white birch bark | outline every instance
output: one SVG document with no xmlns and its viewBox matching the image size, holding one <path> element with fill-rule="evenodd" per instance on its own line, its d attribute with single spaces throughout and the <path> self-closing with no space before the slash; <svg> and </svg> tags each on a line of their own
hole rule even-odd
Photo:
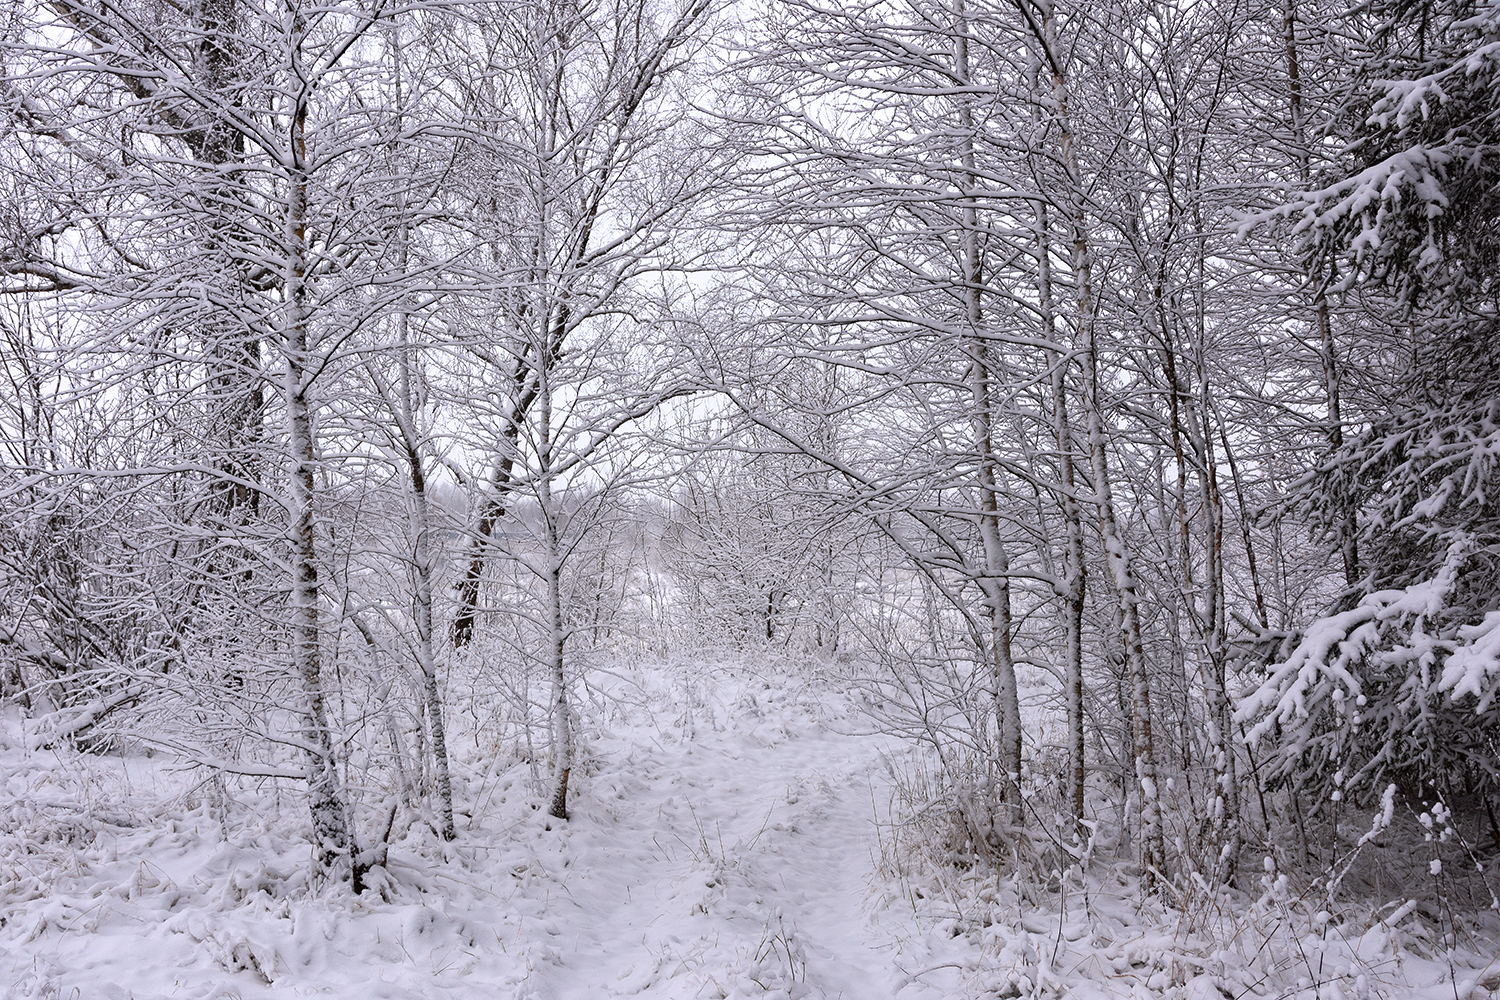
<svg viewBox="0 0 1500 1000">
<path fill-rule="evenodd" d="M 437 559 L 433 543 L 435 528 L 428 491 L 413 372 L 418 353 L 411 342 L 409 315 L 403 302 L 396 318 L 398 334 L 399 397 L 391 408 L 396 417 L 411 490 L 411 523 L 414 577 L 413 614 L 417 634 L 416 655 L 423 680 L 424 696 L 438 806 L 438 833 L 446 841 L 456 840 L 451 781 L 443 707 L 438 678 L 439 659 L 434 634 L 434 602 L 433 583 Z M 399 232 L 398 249 L 400 272 L 407 272 L 410 265 L 410 221 L 404 192 L 396 193 Z M 392 74 L 394 97 L 398 120 L 404 109 L 400 60 L 396 61 Z M 387 35 L 393 51 L 401 51 L 398 28 L 393 22 Z"/>
<path fill-rule="evenodd" d="M 1075 286 L 1077 352 L 1083 369 L 1084 401 L 1092 481 L 1108 571 L 1119 602 L 1122 638 L 1131 686 L 1133 746 L 1137 785 L 1141 796 L 1142 866 L 1148 885 L 1165 870 L 1165 851 L 1150 704 L 1150 685 L 1141 629 L 1137 591 L 1130 551 L 1117 522 L 1108 465 L 1108 449 L 1099 384 L 1099 356 L 1092 274 L 1093 265 L 1084 184 L 1069 113 L 1069 83 L 1056 33 L 1055 17 L 1050 6 L 1041 8 L 1040 43 L 1050 71 L 1053 111 L 1058 129 L 1059 159 L 1066 173 L 1065 209 L 1072 242 L 1072 262 Z"/>
<path fill-rule="evenodd" d="M 1084 814 L 1085 754 L 1083 709 L 1082 634 L 1087 582 L 1082 519 L 1077 494 L 1077 462 L 1067 396 L 1067 370 L 1072 357 L 1056 350 L 1048 353 L 1051 376 L 1053 433 L 1061 479 L 1061 504 L 1065 534 L 1063 575 L 1056 593 L 1063 603 L 1065 644 L 1064 693 L 1067 723 L 1068 798 L 1077 836 L 1084 839 L 1089 835 L 1083 824 Z M 1037 214 L 1037 249 L 1039 308 L 1047 339 L 1058 336 L 1051 268 L 1051 244 L 1049 214 L 1044 205 Z"/>
<path fill-rule="evenodd" d="M 552 752 L 553 791 L 549 811 L 553 817 L 566 820 L 568 785 L 572 765 L 573 739 L 565 660 L 566 636 L 562 589 L 562 575 L 565 559 L 553 487 L 552 397 L 548 371 L 541 371 L 541 388 L 536 411 L 539 422 L 539 448 L 536 490 L 543 523 L 544 541 L 547 637 L 547 662 L 552 688 L 549 717 Z"/>
<path fill-rule="evenodd" d="M 980 499 L 979 523 L 983 552 L 983 575 L 979 581 L 986 600 L 990 628 L 989 642 L 1002 784 L 1011 826 L 1020 826 L 1024 820 L 1019 786 L 1023 746 L 1018 692 L 1012 652 L 1012 614 L 1009 555 L 1001 535 L 994 442 L 993 382 L 996 377 L 994 358 L 984 334 L 983 276 L 978 234 L 980 224 L 974 194 L 978 181 L 974 142 L 975 123 L 967 96 L 957 102 L 961 135 L 962 179 L 966 189 L 961 195 L 962 233 L 961 277 L 966 316 L 972 425 Z M 953 6 L 957 27 L 954 44 L 955 75 L 961 88 L 970 84 L 968 24 L 962 0 Z"/>
<path fill-rule="evenodd" d="M 307 213 L 309 180 L 306 135 L 309 95 L 304 87 L 291 93 L 289 159 L 286 171 L 287 199 L 284 235 L 286 266 L 283 282 L 283 398 L 288 426 L 288 457 L 290 461 L 292 663 L 302 689 L 303 735 L 312 829 L 314 874 L 317 878 L 350 877 L 356 892 L 362 889 L 362 872 L 358 864 L 344 793 L 339 776 L 322 678 L 318 568 L 316 478 L 317 452 L 313 425 L 312 380 L 316 372 L 310 340 Z M 292 43 L 291 66 L 293 79 L 305 80 L 298 46 Z M 302 31 L 301 14 L 295 14 L 291 25 L 293 38 Z"/>
</svg>

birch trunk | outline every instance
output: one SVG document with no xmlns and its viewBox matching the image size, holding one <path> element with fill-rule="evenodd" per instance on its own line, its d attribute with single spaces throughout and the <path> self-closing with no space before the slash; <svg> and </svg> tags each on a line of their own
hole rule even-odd
<svg viewBox="0 0 1500 1000">
<path fill-rule="evenodd" d="M 258 375 L 260 346 L 256 337 L 238 328 L 234 318 L 225 319 L 222 306 L 208 316 L 205 336 L 211 369 L 210 387 L 216 446 L 223 451 L 215 458 L 215 467 L 225 477 L 214 481 L 209 509 L 231 525 L 242 524 L 257 514 L 260 494 L 250 485 L 256 478 L 253 454 L 260 437 L 258 423 L 265 401 Z M 198 46 L 198 69 L 204 89 L 221 101 L 238 107 L 233 88 L 239 49 L 236 36 L 241 18 L 238 0 L 204 0 L 199 7 L 202 38 Z M 232 166 L 243 158 L 244 135 L 223 113 L 206 112 L 202 125 L 191 133 L 190 145 L 204 167 L 212 202 L 231 207 L 237 202 Z M 231 210 L 208 219 L 211 235 L 204 249 L 206 259 L 220 264 L 225 270 L 214 279 L 225 283 L 226 299 L 233 298 L 233 287 L 244 285 L 243 267 L 226 259 L 225 248 L 234 242 L 233 230 L 242 222 Z M 210 565 L 209 576 L 217 574 Z"/>
<path fill-rule="evenodd" d="M 1065 641 L 1064 690 L 1067 724 L 1068 795 L 1076 834 L 1081 841 L 1089 835 L 1083 824 L 1085 780 L 1082 655 L 1082 631 L 1086 592 L 1086 566 L 1084 554 L 1082 520 L 1077 495 L 1076 457 L 1067 398 L 1066 370 L 1071 359 L 1060 352 L 1050 352 L 1053 430 L 1061 479 L 1062 510 L 1065 530 L 1064 573 L 1056 594 L 1062 600 Z M 1053 302 L 1049 216 L 1043 204 L 1037 218 L 1039 304 L 1046 337 L 1052 340 L 1058 332 Z"/>
<path fill-rule="evenodd" d="M 438 680 L 438 656 L 434 633 L 434 606 L 433 583 L 436 559 L 433 550 L 434 526 L 428 492 L 413 373 L 415 349 L 411 343 L 409 317 L 404 308 L 397 315 L 399 346 L 399 399 L 392 408 L 396 416 L 412 494 L 412 518 L 414 578 L 413 615 L 417 634 L 416 653 L 424 684 L 424 695 L 439 813 L 439 835 L 448 842 L 456 839 L 450 774 L 442 700 Z M 400 223 L 399 258 L 401 272 L 407 272 L 410 261 L 410 223 L 404 193 L 396 194 Z M 398 59 L 391 77 L 398 116 L 405 106 L 401 65 Z M 388 42 L 394 51 L 400 51 L 401 41 L 396 23 L 389 26 Z"/>
<path fill-rule="evenodd" d="M 1208 706 L 1208 738 L 1213 761 L 1216 789 L 1212 812 L 1213 842 L 1219 850 L 1213 866 L 1221 881 L 1233 883 L 1242 843 L 1236 749 L 1232 738 L 1230 697 L 1227 688 L 1228 640 L 1228 605 L 1224 568 L 1225 514 L 1214 435 L 1216 410 L 1208 366 L 1209 334 L 1205 297 L 1207 286 L 1205 254 L 1199 249 L 1195 298 L 1195 349 L 1199 390 L 1196 452 L 1201 458 L 1199 486 L 1209 521 L 1206 624 L 1205 632 L 1209 674 L 1205 683 Z M 1252 581 L 1259 599 L 1259 585 L 1247 528 L 1243 527 L 1244 507 L 1240 497 L 1241 518 Z M 1193 211 L 1194 231 L 1205 231 L 1200 201 L 1195 199 Z M 1195 188 L 1203 189 L 1202 160 L 1199 156 Z M 1235 467 L 1226 439 L 1225 450 L 1233 476 Z"/>
<path fill-rule="evenodd" d="M 417 634 L 416 652 L 424 683 L 424 691 L 439 814 L 439 834 L 450 842 L 456 837 L 442 700 L 438 680 L 438 659 L 434 633 L 434 598 L 433 594 L 434 558 L 432 539 L 434 529 L 416 423 L 405 315 L 399 319 L 402 332 L 401 380 L 402 432 L 413 498 L 412 526 L 415 534 L 413 559 L 415 576 L 414 615 Z"/>
<path fill-rule="evenodd" d="M 567 797 L 573 750 L 573 738 L 564 657 L 566 640 L 561 581 L 564 556 L 553 492 L 553 468 L 550 389 L 547 370 L 541 371 L 541 390 L 538 402 L 539 442 L 537 492 L 544 529 L 546 589 L 546 609 L 548 624 L 548 664 L 553 688 L 549 720 L 553 749 L 553 775 L 554 787 L 549 812 L 554 817 L 567 820 Z"/>
<path fill-rule="evenodd" d="M 412 499 L 410 526 L 413 538 L 413 617 L 416 630 L 416 654 L 423 681 L 423 690 L 439 815 L 438 833 L 446 841 L 456 840 L 451 783 L 442 700 L 438 679 L 438 654 L 434 631 L 434 603 L 433 580 L 436 570 L 436 556 L 433 550 L 434 523 L 428 492 L 422 435 L 418 422 L 419 408 L 413 370 L 417 354 L 410 337 L 410 324 L 405 302 L 397 314 L 399 393 L 395 399 L 374 365 L 367 366 L 396 421 L 400 448 L 404 455 Z M 409 271 L 411 223 L 404 191 L 396 194 L 399 230 L 398 257 L 401 273 Z M 396 61 L 391 76 L 394 102 L 399 122 L 406 106 L 400 60 Z M 387 28 L 387 43 L 393 51 L 401 51 L 399 25 L 393 20 Z"/>
<path fill-rule="evenodd" d="M 1009 556 L 1001 534 L 994 443 L 993 358 L 984 334 L 982 262 L 978 240 L 979 218 L 973 192 L 978 184 L 974 141 L 975 123 L 967 97 L 958 102 L 961 142 L 962 179 L 965 189 L 961 194 L 962 231 L 961 276 L 966 314 L 971 413 L 980 500 L 979 525 L 984 557 L 981 582 L 990 621 L 989 643 L 1003 786 L 1011 826 L 1020 826 L 1023 820 L 1019 787 L 1022 759 L 1022 738 L 1017 685 L 1011 648 L 1012 618 Z M 953 7 L 958 27 L 954 45 L 955 74 L 960 86 L 970 86 L 967 18 L 962 0 Z"/>
<path fill-rule="evenodd" d="M 1107 448 L 1099 390 L 1098 352 L 1092 283 L 1092 260 L 1083 181 L 1069 115 L 1069 87 L 1056 34 L 1055 19 L 1049 7 L 1044 9 L 1040 39 L 1052 78 L 1052 100 L 1059 136 L 1059 158 L 1066 173 L 1065 209 L 1071 234 L 1077 317 L 1077 352 L 1083 367 L 1084 397 L 1092 478 L 1107 566 L 1119 603 L 1122 638 L 1131 686 L 1134 761 L 1141 802 L 1143 880 L 1150 887 L 1165 868 L 1165 853 L 1150 705 L 1150 688 L 1141 630 L 1137 592 L 1129 549 L 1117 523 L 1108 468 Z"/>
<path fill-rule="evenodd" d="M 486 560 L 494 530 L 507 511 L 511 491 L 514 485 L 514 451 L 518 441 L 520 428 L 535 397 L 534 378 L 530 364 L 523 356 L 516 363 L 513 381 L 520 393 L 502 432 L 500 454 L 482 499 L 476 526 L 470 534 L 465 572 L 457 587 L 457 609 L 450 634 L 454 649 L 464 649 L 472 641 L 479 611 L 479 602 Z"/>
<path fill-rule="evenodd" d="M 549 641 L 550 669 L 553 691 L 550 722 L 554 749 L 553 775 L 554 787 L 549 814 L 560 819 L 567 819 L 567 798 L 573 751 L 573 735 L 571 731 L 571 713 L 566 681 L 564 656 L 565 638 L 561 599 L 560 566 L 556 558 L 557 553 L 554 548 L 549 554 L 547 591 L 550 631 Z M 549 545 L 555 538 L 555 533 L 549 530 Z"/>
<path fill-rule="evenodd" d="M 293 113 L 286 227 L 287 265 L 284 283 L 284 374 L 282 387 L 287 417 L 292 522 L 290 530 L 292 582 L 291 605 L 292 630 L 291 649 L 293 666 L 303 691 L 303 735 L 312 825 L 314 877 L 322 879 L 348 874 L 356 892 L 362 891 L 363 872 L 356 856 L 343 789 L 339 779 L 330 723 L 322 684 L 319 609 L 320 596 L 317 563 L 315 474 L 317 459 L 310 400 L 312 374 L 316 367 L 310 350 L 307 265 L 307 228 L 306 93 L 301 93 Z"/>
<path fill-rule="evenodd" d="M 1208 702 L 1208 741 L 1213 758 L 1216 792 L 1211 810 L 1213 841 L 1219 850 L 1214 866 L 1219 877 L 1226 882 L 1233 880 L 1241 845 L 1240 806 L 1235 751 L 1231 738 L 1230 701 L 1227 688 L 1228 637 L 1223 565 L 1224 513 L 1206 404 L 1202 415 L 1206 468 L 1201 482 L 1204 505 L 1209 517 L 1208 576 L 1206 596 L 1205 631 L 1208 673 L 1204 684 Z"/>
</svg>

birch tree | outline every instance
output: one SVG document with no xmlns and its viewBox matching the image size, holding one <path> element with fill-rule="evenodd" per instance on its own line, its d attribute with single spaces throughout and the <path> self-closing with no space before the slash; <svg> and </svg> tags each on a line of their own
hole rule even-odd
<svg viewBox="0 0 1500 1000">
<path fill-rule="evenodd" d="M 488 471 L 471 477 L 475 509 L 450 640 L 461 650 L 474 639 L 492 536 L 525 497 L 540 511 L 542 555 L 533 575 L 545 593 L 545 660 L 552 678 L 553 816 L 565 817 L 571 746 L 563 572 L 579 540 L 568 536 L 572 500 L 560 492 L 567 483 L 587 494 L 614 475 L 604 457 L 614 436 L 685 388 L 671 376 L 678 349 L 663 333 L 686 329 L 663 304 L 694 255 L 681 238 L 681 227 L 714 177 L 710 164 L 679 156 L 690 131 L 674 81 L 688 70 L 708 5 L 702 0 L 659 9 L 638 0 L 596 5 L 561 0 L 496 9 L 464 41 L 483 54 L 461 91 L 471 136 L 464 152 L 474 185 L 464 192 L 474 208 L 471 314 L 460 344 L 462 378 L 484 381 L 487 392 L 458 391 L 479 404 L 468 411 L 485 427 Z M 590 487 L 588 469 L 602 469 Z"/>
<path fill-rule="evenodd" d="M 365 121 L 353 113 L 362 92 L 392 54 L 377 43 L 386 8 L 355 3 L 333 6 L 209 4 L 186 11 L 64 3 L 29 11 L 22 31 L 7 45 L 9 111 L 33 165 L 54 170 L 56 216 L 44 225 L 57 235 L 10 268 L 43 277 L 65 294 L 55 300 L 84 345 L 127 344 L 100 386 L 124 385 L 146 373 L 169 370 L 182 391 L 147 411 L 177 421 L 192 420 L 201 401 L 226 445 L 173 451 L 191 435 L 176 435 L 129 462 L 72 469 L 69 474 L 172 484 L 201 478 L 221 511 L 212 531 L 235 525 L 232 546 L 209 546 L 208 552 L 231 551 L 285 607 L 285 667 L 298 692 L 297 731 L 278 736 L 301 750 L 311 812 L 314 871 L 320 877 L 350 878 L 358 890 L 363 872 L 328 709 L 325 575 L 329 537 L 320 527 L 330 466 L 324 456 L 319 421 L 353 343 L 371 318 L 412 291 L 406 261 L 387 252 L 390 229 L 380 213 L 351 213 L 352 204 L 385 204 L 405 182 L 366 161 Z M 216 554 L 194 568 L 206 589 L 229 584 Z M 153 541 L 168 560 L 175 559 L 171 534 Z M 254 655 L 274 672 L 282 668 L 263 646 Z M 269 608 L 240 604 L 256 620 Z M 266 471 L 249 474 L 246 453 Z M 241 378 L 250 388 L 228 390 Z"/>
<path fill-rule="evenodd" d="M 1209 194 L 1215 171 L 1237 171 L 1254 150 L 1218 123 L 1236 97 L 1227 82 L 1247 17 L 1226 10 L 1137 3 L 1097 17 L 1071 7 L 1017 2 L 910 9 L 897 3 L 846 11 L 799 3 L 781 5 L 775 30 L 745 59 L 746 99 L 734 109 L 758 204 L 739 218 L 791 266 L 778 271 L 765 329 L 783 323 L 787 339 L 759 356 L 778 375 L 789 358 L 810 354 L 849 372 L 857 443 L 849 454 L 824 457 L 848 490 L 841 502 L 884 515 L 917 565 L 955 581 L 950 592 L 981 629 L 996 707 L 996 758 L 1015 775 L 1026 750 L 1012 735 L 1006 664 L 1036 657 L 1056 663 L 1067 736 L 1068 813 L 1083 820 L 1085 672 L 1119 648 L 1125 676 L 1131 786 L 1139 806 L 1147 877 L 1168 874 L 1159 722 L 1172 721 L 1189 779 L 1206 719 L 1214 866 L 1228 875 L 1238 852 L 1236 754 L 1227 717 L 1233 601 L 1254 590 L 1255 614 L 1266 615 L 1237 462 L 1239 427 L 1227 424 L 1219 383 L 1238 361 L 1213 352 L 1248 328 L 1220 312 L 1241 275 L 1213 250 L 1236 206 Z M 1032 608 L 1051 602 L 1060 636 L 1048 654 Z M 1163 534 L 1146 534 L 1136 512 L 1155 507 Z M 1092 579 L 1116 607 L 1102 616 L 1089 599 Z M 1244 553 L 1230 560 L 1224 539 L 1238 521 Z M 1163 707 L 1152 690 L 1162 684 L 1182 693 Z M 786 432 L 786 422 L 760 410 L 757 418 Z M 882 453 L 884 441 L 900 441 L 901 458 Z"/>
<path fill-rule="evenodd" d="M 791 357 L 807 353 L 846 375 L 844 406 L 853 416 L 847 453 L 832 456 L 768 413 L 759 417 L 836 472 L 845 508 L 864 510 L 952 604 L 986 665 L 990 780 L 999 781 L 1005 814 L 987 835 L 1006 839 L 1021 824 L 1024 745 L 1015 668 L 1017 580 L 1025 582 L 1027 606 L 1067 588 L 1035 555 L 1016 497 L 1050 484 L 1024 443 L 1038 431 L 1031 407 L 1042 366 L 1066 353 L 1054 329 L 1046 329 L 1027 264 L 1036 260 L 1036 191 L 1013 158 L 1030 130 L 1025 39 L 994 6 L 956 4 L 938 11 L 895 4 L 848 11 L 787 3 L 770 35 L 745 62 L 746 99 L 736 118 L 759 123 L 742 141 L 758 172 L 750 174 L 762 216 L 778 235 L 794 231 L 795 257 L 774 246 L 787 263 L 768 297 L 784 304 L 769 313 L 792 336 L 817 331 L 780 347 Z"/>
</svg>

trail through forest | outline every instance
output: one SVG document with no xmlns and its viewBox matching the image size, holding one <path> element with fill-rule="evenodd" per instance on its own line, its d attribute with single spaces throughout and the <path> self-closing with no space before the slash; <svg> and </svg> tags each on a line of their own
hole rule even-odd
<svg viewBox="0 0 1500 1000">
<path fill-rule="evenodd" d="M 1184 898 L 1186 910 L 1141 892 L 1137 879 L 1109 855 L 1107 821 L 1089 872 L 1030 882 L 952 862 L 939 815 L 925 826 L 890 822 L 898 780 L 910 792 L 920 763 L 895 737 L 868 735 L 870 720 L 848 687 L 756 664 L 695 664 L 596 671 L 582 688 L 579 755 L 568 821 L 548 817 L 546 771 L 475 713 L 455 729 L 460 836 L 446 845 L 418 809 L 394 824 L 387 860 L 363 895 L 307 884 L 305 809 L 292 783 L 229 781 L 221 810 L 201 775 L 154 757 L 37 749 L 14 711 L 0 721 L 0 999 L 215 1000 L 310 996 L 379 1000 L 582 1000 L 625 996 L 671 1000 L 919 1000 L 1004 997 L 1180 1000 L 1487 997 L 1500 990 L 1492 916 L 1456 923 L 1423 915 L 1417 901 L 1325 911 L 1326 901 L 1267 874 L 1256 888 L 1227 897 Z M 385 812 L 378 801 L 366 803 L 359 822 L 367 838 Z M 480 706 L 480 691 L 456 692 Z"/>
<path fill-rule="evenodd" d="M 10 716 L 0 746 L 9 829 L 0 835 L 0 997 L 248 997 L 314 994 L 355 997 L 512 997 L 529 1000 L 618 996 L 840 998 L 883 1000 L 898 993 L 907 945 L 921 951 L 915 914 L 881 906 L 879 817 L 890 807 L 889 738 L 857 734 L 860 720 L 841 693 L 779 677 L 720 673 L 710 686 L 694 671 L 652 670 L 595 677 L 568 822 L 546 816 L 544 790 L 523 758 L 498 767 L 481 731 L 455 763 L 465 789 L 459 841 L 444 847 L 419 820 L 403 817 L 373 891 L 355 900 L 338 891 L 307 892 L 298 805 L 268 785 L 231 794 L 222 830 L 198 776 L 143 758 L 28 750 L 21 720 Z M 912 981 L 900 995 L 921 998 L 926 987 Z"/>
<path fill-rule="evenodd" d="M 604 758 L 617 800 L 593 800 L 563 833 L 574 860 L 558 879 L 565 894 L 549 912 L 557 943 L 542 950 L 552 962 L 539 970 L 533 988 L 536 997 L 647 996 L 651 997 L 748 996 L 781 989 L 794 996 L 884 1000 L 895 995 L 898 956 L 867 906 L 878 853 L 877 817 L 888 797 L 877 738 L 846 735 L 813 723 L 800 727 L 765 717 L 762 703 L 778 692 L 746 690 L 734 710 L 744 723 L 721 730 L 699 725 L 692 739 L 633 742 Z"/>
</svg>

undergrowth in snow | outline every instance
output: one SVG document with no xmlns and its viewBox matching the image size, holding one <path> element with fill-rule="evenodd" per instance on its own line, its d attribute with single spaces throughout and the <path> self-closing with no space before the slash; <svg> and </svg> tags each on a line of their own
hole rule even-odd
<svg viewBox="0 0 1500 1000">
<path fill-rule="evenodd" d="M 13 714 L 0 725 L 0 998 L 244 998 L 278 996 L 510 998 L 849 998 L 1138 997 L 1171 998 L 1487 998 L 1500 993 L 1496 914 L 1441 888 L 1466 863 L 1464 853 L 1405 832 L 1433 861 L 1426 895 L 1370 896 L 1370 906 L 1330 903 L 1326 885 L 1299 888 L 1274 858 L 1244 894 L 1193 888 L 1147 897 L 1133 868 L 1110 859 L 1119 832 L 1102 820 L 1089 866 L 1026 875 L 957 861 L 933 814 L 911 809 L 925 774 L 920 753 L 870 729 L 848 684 L 812 680 L 790 668 L 731 663 L 624 667 L 590 675 L 570 820 L 550 819 L 534 761 L 469 738 L 454 739 L 460 838 L 445 845 L 417 809 L 398 810 L 386 860 L 363 895 L 308 883 L 305 807 L 292 783 L 270 778 L 217 781 L 164 759 L 33 749 Z M 372 801 L 360 823 L 366 841 L 386 817 Z M 1107 800 L 1095 798 L 1099 815 L 1117 815 Z M 1351 865 L 1345 879 L 1373 877 Z"/>
</svg>

